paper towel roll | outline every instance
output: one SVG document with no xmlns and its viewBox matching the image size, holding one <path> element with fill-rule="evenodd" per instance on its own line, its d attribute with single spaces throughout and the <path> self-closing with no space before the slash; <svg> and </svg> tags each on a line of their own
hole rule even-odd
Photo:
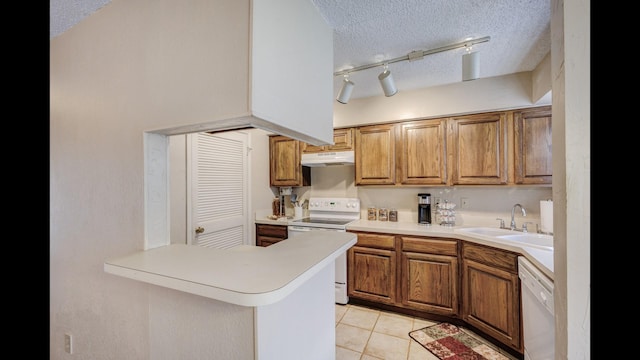
<svg viewBox="0 0 640 360">
<path fill-rule="evenodd" d="M 548 233 L 553 233 L 553 200 L 541 200 L 540 203 L 541 230 L 541 232 Z"/>
</svg>

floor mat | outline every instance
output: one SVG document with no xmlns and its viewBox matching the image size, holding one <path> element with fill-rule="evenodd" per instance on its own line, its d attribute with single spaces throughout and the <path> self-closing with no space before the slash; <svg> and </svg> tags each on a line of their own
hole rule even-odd
<svg viewBox="0 0 640 360">
<path fill-rule="evenodd" d="M 476 338 L 454 325 L 445 322 L 409 332 L 409 336 L 433 354 L 440 359 L 453 360 L 511 360 L 510 358 L 501 353 L 492 345 Z"/>
</svg>

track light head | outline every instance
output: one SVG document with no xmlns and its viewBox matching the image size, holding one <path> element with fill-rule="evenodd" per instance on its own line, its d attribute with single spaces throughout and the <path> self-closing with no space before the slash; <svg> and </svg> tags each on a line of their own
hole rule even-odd
<svg viewBox="0 0 640 360">
<path fill-rule="evenodd" d="M 392 76 L 386 64 L 383 72 L 379 74 L 378 78 L 382 87 L 385 96 L 389 97 L 395 95 L 398 91 Z"/>
<path fill-rule="evenodd" d="M 348 74 L 344 76 L 343 84 L 341 89 L 336 99 L 339 102 L 343 104 L 347 104 L 349 100 L 354 87 L 355 83 L 349 80 L 348 78 Z"/>
<path fill-rule="evenodd" d="M 471 48 L 467 48 L 467 53 L 464 54 L 462 58 L 462 64 L 463 70 L 462 80 L 465 81 L 474 80 L 479 78 L 479 52 L 470 52 Z"/>
</svg>

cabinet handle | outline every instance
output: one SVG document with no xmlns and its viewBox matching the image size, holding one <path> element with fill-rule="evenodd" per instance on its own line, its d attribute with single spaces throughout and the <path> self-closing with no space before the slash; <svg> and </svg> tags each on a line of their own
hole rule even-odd
<svg viewBox="0 0 640 360">
<path fill-rule="evenodd" d="M 204 232 L 205 229 L 202 227 L 197 227 L 195 230 L 196 234 L 200 234 Z"/>
</svg>

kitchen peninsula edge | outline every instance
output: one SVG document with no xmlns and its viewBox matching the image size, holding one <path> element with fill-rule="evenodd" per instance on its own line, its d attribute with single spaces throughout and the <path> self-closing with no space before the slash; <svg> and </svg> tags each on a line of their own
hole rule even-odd
<svg viewBox="0 0 640 360">
<path fill-rule="evenodd" d="M 253 349 L 237 349 L 234 358 L 261 360 L 266 359 L 301 359 L 320 360 L 335 359 L 335 259 L 357 243 L 357 235 L 352 233 L 331 233 L 330 238 L 325 232 L 310 232 L 301 235 L 294 240 L 285 240 L 268 247 L 242 245 L 227 249 L 219 249 L 183 244 L 172 244 L 106 260 L 104 264 L 105 272 L 146 283 L 208 298 L 212 311 L 218 310 L 223 302 L 225 310 L 237 307 L 237 311 L 226 311 L 224 318 L 220 320 L 215 336 L 231 336 L 223 327 L 228 326 L 253 330 L 241 335 L 253 338 Z M 182 358 L 179 348 L 168 346 L 163 352 L 167 358 Z M 211 324 L 202 325 L 194 323 L 191 331 L 198 333 L 211 330 Z M 252 309 L 252 316 L 246 317 L 246 308 Z M 216 354 L 217 349 L 211 349 L 211 354 Z"/>
<path fill-rule="evenodd" d="M 325 234 L 311 232 L 292 241 L 284 241 L 269 247 L 262 247 L 243 245 L 228 249 L 219 249 L 181 244 L 172 244 L 106 260 L 104 264 L 105 272 L 120 276 L 218 300 L 242 306 L 259 306 L 271 304 L 281 300 L 326 266 L 333 264 L 334 260 L 356 243 L 357 235 L 349 233 L 337 233 L 328 238 Z"/>
</svg>

